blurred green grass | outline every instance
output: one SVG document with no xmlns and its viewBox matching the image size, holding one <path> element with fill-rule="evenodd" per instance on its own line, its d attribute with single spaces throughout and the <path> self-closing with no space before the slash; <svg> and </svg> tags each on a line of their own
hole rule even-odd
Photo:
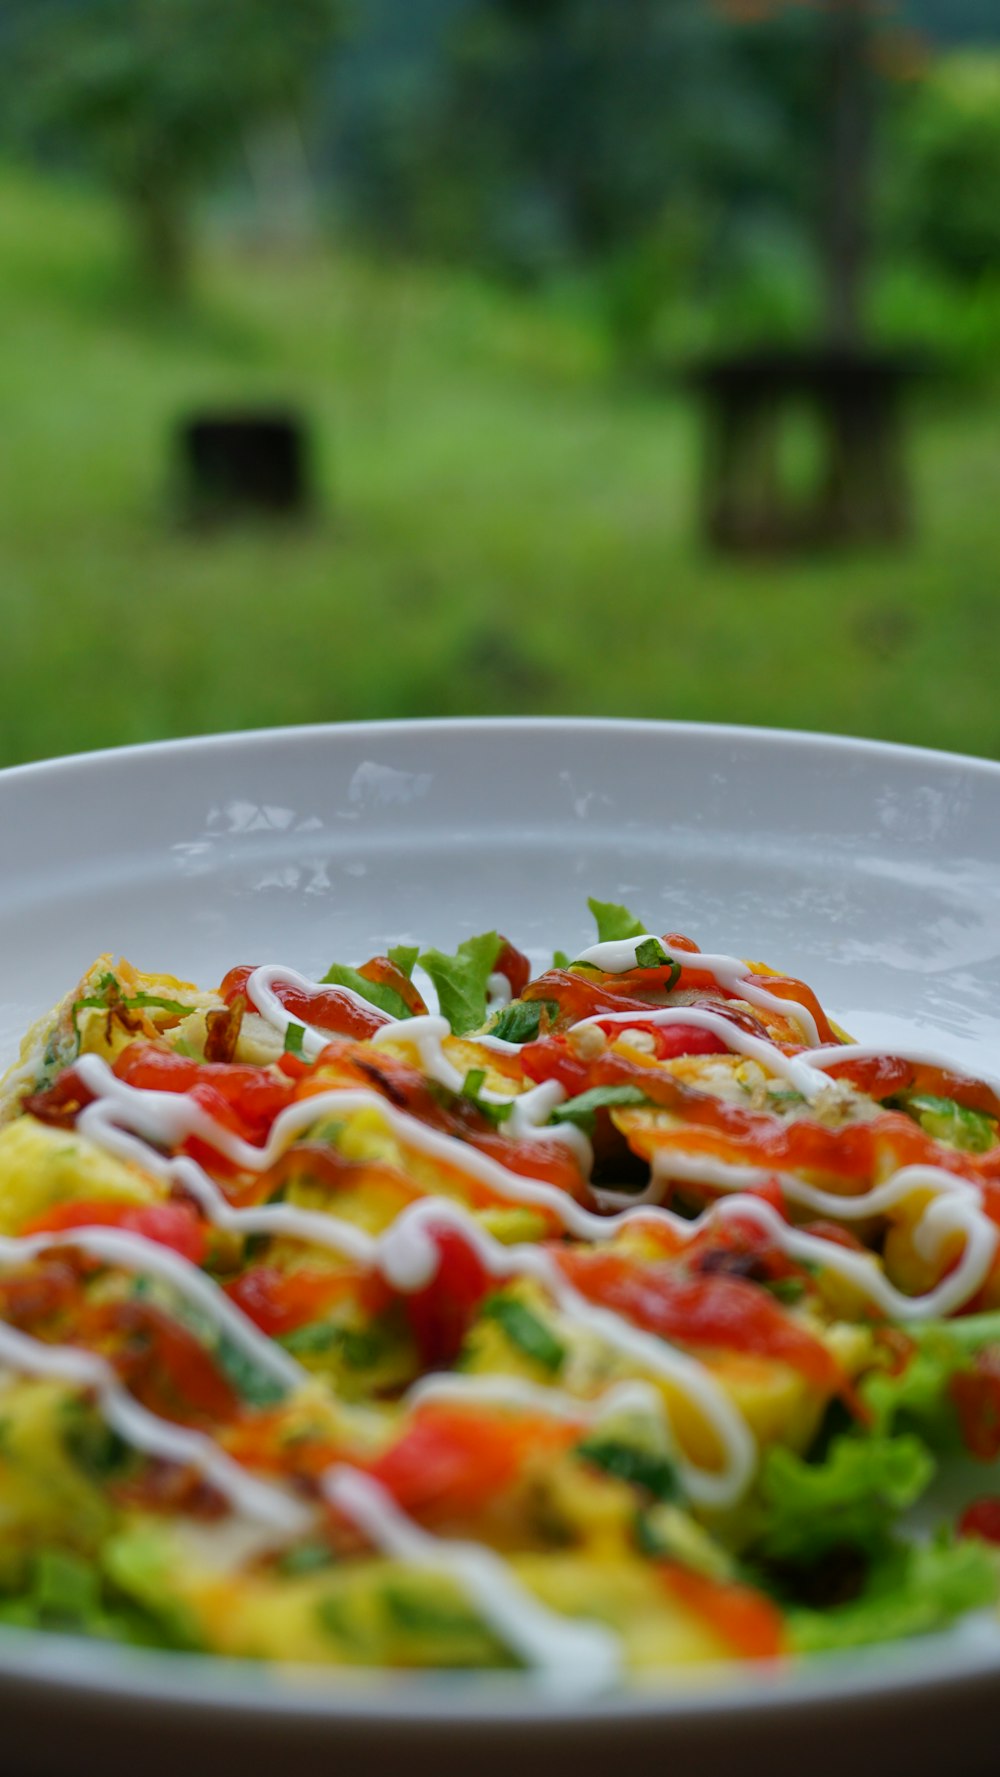
<svg viewBox="0 0 1000 1777">
<path fill-rule="evenodd" d="M 748 565 L 711 558 L 699 547 L 694 516 L 696 419 L 679 396 L 616 384 L 584 306 L 505 294 L 462 275 L 377 265 L 337 254 L 277 258 L 217 243 L 205 257 L 197 309 L 181 320 L 153 314 L 129 297 L 113 214 L 91 195 L 0 169 L 0 763 L 175 734 L 291 722 L 466 713 L 580 713 L 735 721 L 839 730 L 999 756 L 1000 505 L 995 404 L 931 405 L 917 417 L 912 438 L 919 530 L 911 549 Z M 314 425 L 321 510 L 305 526 L 190 532 L 170 505 L 169 442 L 177 417 L 194 406 L 300 402 Z"/>
</svg>

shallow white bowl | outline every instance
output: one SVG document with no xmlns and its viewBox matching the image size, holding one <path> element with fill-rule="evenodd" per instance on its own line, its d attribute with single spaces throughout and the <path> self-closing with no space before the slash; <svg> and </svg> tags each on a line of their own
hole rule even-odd
<svg viewBox="0 0 1000 1777">
<path fill-rule="evenodd" d="M 221 736 L 54 761 L 0 773 L 0 1058 L 8 1059 L 21 1032 L 103 949 L 123 953 L 139 966 L 213 982 L 233 963 L 282 960 L 309 974 L 408 938 L 445 945 L 495 925 L 542 963 L 555 945 L 571 950 L 591 937 L 586 895 L 630 903 L 653 930 L 685 930 L 705 948 L 760 958 L 805 978 L 856 1037 L 893 1044 L 932 1042 L 966 1063 L 1000 1071 L 1000 767 L 983 761 L 821 736 L 675 724 L 511 720 L 343 726 Z M 350 1759 L 362 1771 L 541 1775 L 606 1771 L 611 1760 L 657 1760 L 676 1774 L 843 1772 L 862 1777 L 899 1766 L 915 1777 L 961 1758 L 989 1771 L 1000 1725 L 1000 1632 L 978 1619 L 945 1636 L 778 1671 L 734 1668 L 691 1674 L 601 1699 L 544 1695 L 525 1679 L 292 1674 L 33 1636 L 0 1639 L 5 1771 L 157 1774 L 186 1765 L 215 1774 L 273 1772 L 278 1760 L 307 1777 Z"/>
</svg>

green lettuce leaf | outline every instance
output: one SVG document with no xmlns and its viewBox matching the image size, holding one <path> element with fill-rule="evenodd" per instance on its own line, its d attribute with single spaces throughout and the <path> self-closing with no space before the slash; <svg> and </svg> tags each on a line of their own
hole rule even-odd
<svg viewBox="0 0 1000 1777">
<path fill-rule="evenodd" d="M 828 1551 L 841 1547 L 872 1549 L 884 1541 L 896 1516 L 914 1503 L 924 1493 L 935 1472 L 934 1460 L 924 1443 L 914 1435 L 860 1437 L 846 1435 L 833 1439 L 823 1462 L 809 1462 L 783 1446 L 769 1449 L 761 1471 L 759 1491 L 764 1513 L 763 1528 L 754 1552 L 766 1561 L 805 1566 L 815 1564 Z"/>
<path fill-rule="evenodd" d="M 323 983 L 346 987 L 395 1019 L 407 1019 L 413 1015 L 401 996 L 389 987 L 369 981 L 356 970 L 349 966 L 333 963 L 322 978 Z"/>
<path fill-rule="evenodd" d="M 594 898 L 588 898 L 588 906 L 596 921 L 598 932 L 598 942 L 614 941 L 642 936 L 646 931 L 647 927 L 625 907 L 619 904 L 602 902 Z"/>
<path fill-rule="evenodd" d="M 875 1430 L 885 1433 L 898 1429 L 915 1429 L 938 1453 L 953 1450 L 961 1443 L 958 1421 L 947 1387 L 952 1377 L 969 1367 L 976 1354 L 987 1347 L 1000 1344 L 1000 1314 L 986 1313 L 953 1320 L 910 1324 L 906 1331 L 917 1347 L 902 1370 L 895 1374 L 884 1370 L 871 1372 L 861 1384 L 861 1393 L 874 1418 Z"/>
<path fill-rule="evenodd" d="M 896 1545 L 871 1567 L 863 1593 L 848 1603 L 819 1610 L 792 1609 L 786 1620 L 792 1645 L 802 1653 L 853 1648 L 929 1632 L 944 1626 L 968 1611 L 995 1604 L 1000 1588 L 1000 1561 L 997 1551 L 975 1540 L 956 1541 L 942 1538 L 925 1545 Z"/>
<path fill-rule="evenodd" d="M 556 1002 L 549 1000 L 514 1000 L 495 1015 L 490 1025 L 490 1034 L 512 1043 L 525 1044 L 539 1037 L 542 1011 L 546 1011 L 550 1020 L 555 1018 L 559 1009 Z"/>
<path fill-rule="evenodd" d="M 505 1121 L 512 1115 L 513 1105 L 512 1101 L 502 1102 L 495 1102 L 482 1097 L 486 1076 L 486 1069 L 471 1069 L 466 1074 L 461 1090 L 461 1096 L 469 1100 L 484 1117 L 496 1126 Z"/>
<path fill-rule="evenodd" d="M 412 946 L 400 944 L 389 948 L 386 954 L 388 958 L 408 979 L 412 978 L 412 971 L 419 958 L 419 945 Z"/>
<path fill-rule="evenodd" d="M 626 1084 L 594 1087 L 556 1106 L 551 1115 L 551 1121 L 572 1123 L 589 1134 L 593 1134 L 597 1110 L 620 1105 L 633 1105 L 646 1102 L 645 1095 L 638 1087 Z"/>
<path fill-rule="evenodd" d="M 482 1315 L 495 1321 L 503 1330 L 510 1343 L 548 1371 L 555 1373 L 561 1369 L 566 1357 L 566 1348 L 541 1318 L 514 1296 L 500 1293 L 486 1299 L 481 1308 Z"/>
<path fill-rule="evenodd" d="M 481 1026 L 485 1018 L 489 979 L 502 946 L 502 941 L 496 932 L 488 932 L 463 941 L 452 956 L 433 948 L 421 953 L 419 961 L 430 976 L 437 991 L 441 1015 L 447 1019 L 454 1034 L 460 1035 Z"/>
</svg>

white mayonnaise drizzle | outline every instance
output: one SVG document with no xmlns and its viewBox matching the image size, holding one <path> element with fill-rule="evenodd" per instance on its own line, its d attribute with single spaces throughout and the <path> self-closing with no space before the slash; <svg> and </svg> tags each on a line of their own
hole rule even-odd
<svg viewBox="0 0 1000 1777">
<path fill-rule="evenodd" d="M 586 1237 L 599 1237 L 606 1219 L 583 1208 L 557 1186 L 516 1174 L 459 1139 L 432 1129 L 373 1090 L 362 1088 L 333 1088 L 292 1103 L 279 1113 L 263 1146 L 253 1145 L 215 1121 L 210 1113 L 188 1095 L 136 1088 L 118 1079 L 100 1056 L 86 1055 L 77 1062 L 75 1071 L 90 1091 L 113 1109 L 102 1118 L 85 1121 L 92 1107 L 86 1108 L 79 1125 L 94 1140 L 94 1131 L 107 1119 L 163 1147 L 177 1147 L 193 1135 L 244 1171 L 260 1173 L 272 1166 L 291 1144 L 291 1140 L 329 1116 L 375 1110 L 404 1146 L 482 1183 L 500 1199 L 545 1210 L 567 1228 Z"/>
<path fill-rule="evenodd" d="M 127 1392 L 106 1360 L 76 1347 L 50 1345 L 0 1322 L 0 1364 L 19 1374 L 52 1378 L 96 1394 L 106 1421 L 132 1448 L 193 1469 L 221 1493 L 235 1511 L 286 1536 L 304 1533 L 314 1521 L 314 1513 L 279 1487 L 254 1479 L 202 1432 L 169 1423 L 146 1409 Z M 81 1230 L 73 1230 L 68 1238 L 79 1245 Z"/>
<path fill-rule="evenodd" d="M 931 1266 L 943 1259 L 952 1236 L 961 1235 L 964 1245 L 958 1265 L 934 1289 L 919 1297 L 906 1296 L 896 1289 L 882 1271 L 874 1254 L 851 1251 L 832 1242 L 789 1227 L 769 1204 L 758 1198 L 743 1196 L 721 1200 L 714 1212 L 722 1220 L 732 1213 L 755 1218 L 789 1257 L 823 1267 L 851 1284 L 888 1317 L 913 1322 L 950 1315 L 970 1299 L 983 1284 L 996 1252 L 1000 1231 L 982 1214 L 978 1187 L 940 1169 L 915 1165 L 903 1169 L 869 1194 L 868 1210 L 885 1210 L 917 1192 L 927 1191 L 930 1198 L 912 1233 L 916 1250 Z"/>
<path fill-rule="evenodd" d="M 597 1014 L 580 1021 L 572 1028 L 579 1029 L 589 1025 L 615 1023 L 624 1027 L 639 1022 L 666 1027 L 673 1025 L 688 1026 L 706 1030 L 720 1038 L 729 1050 L 755 1060 L 767 1071 L 786 1080 L 810 1102 L 829 1094 L 833 1083 L 813 1065 L 812 1051 L 807 1061 L 801 1057 L 789 1057 L 772 1042 L 749 1034 L 723 1013 L 700 1007 L 686 1006 L 681 1008 L 651 1008 L 649 1013 L 627 1012 Z"/>
<path fill-rule="evenodd" d="M 744 1491 L 753 1471 L 754 1448 L 748 1427 L 704 1365 L 610 1311 L 590 1303 L 571 1286 L 551 1254 L 532 1245 L 504 1246 L 486 1233 L 468 1211 L 445 1197 L 431 1196 L 408 1206 L 378 1238 L 334 1217 L 319 1217 L 284 1204 L 240 1212 L 227 1205 L 223 1222 L 257 1231 L 294 1232 L 306 1240 L 316 1238 L 383 1274 L 396 1289 L 409 1294 L 426 1286 L 436 1274 L 440 1256 L 432 1232 L 446 1223 L 457 1227 L 491 1275 L 533 1277 L 552 1297 L 561 1311 L 600 1340 L 639 1362 L 645 1370 L 682 1390 L 715 1436 L 724 1459 L 720 1471 L 703 1470 L 678 1457 L 691 1496 L 712 1504 L 729 1504 Z M 375 1109 L 408 1140 L 416 1128 L 424 1140 L 414 1144 L 477 1177 L 513 1201 L 546 1207 L 569 1229 L 603 1241 L 637 1215 L 655 1215 L 686 1235 L 691 1225 L 663 1210 L 629 1212 L 612 1219 L 583 1209 L 555 1187 L 513 1175 L 459 1141 L 427 1129 L 374 1093 L 352 1090 L 320 1094 L 287 1107 L 276 1120 L 266 1148 L 257 1148 L 215 1124 L 216 1147 L 255 1172 L 263 1171 L 285 1148 L 287 1135 L 340 1110 Z M 203 1139 L 211 1139 L 201 1107 L 181 1094 L 159 1093 L 121 1083 L 100 1058 L 87 1055 L 77 1066 L 89 1090 L 106 1096 L 87 1108 L 80 1119 L 81 1131 L 96 1142 L 109 1139 L 121 1158 L 140 1160 L 134 1149 L 122 1150 L 116 1123 L 147 1134 L 152 1125 L 163 1141 L 168 1125 L 175 1145 L 192 1133 L 192 1122 Z M 209 1214 L 218 1211 L 220 1194 L 202 1172 L 205 1189 L 198 1188 L 196 1163 L 182 1156 L 172 1161 L 152 1155 L 154 1168 L 195 1189 Z M 211 1284 L 176 1254 L 163 1254 L 175 1273 L 187 1271 L 247 1327 L 251 1325 Z M 68 1244 L 65 1235 L 32 1237 L 50 1244 Z M 302 1372 L 283 1351 L 279 1357 L 301 1380 Z M 7 1243 L 27 1257 L 29 1241 Z M 123 1237 L 131 1244 L 147 1245 L 136 1236 Z"/>
<path fill-rule="evenodd" d="M 589 1302 L 567 1281 L 553 1254 L 533 1245 L 504 1246 L 486 1233 L 467 1212 L 444 1199 L 431 1198 L 409 1206 L 380 1238 L 380 1268 L 389 1283 L 402 1293 L 412 1293 L 426 1286 L 436 1274 L 441 1257 L 433 1234 L 446 1223 L 458 1229 L 491 1276 L 532 1278 L 548 1293 L 565 1316 L 605 1344 L 631 1358 L 648 1373 L 682 1391 L 717 1441 L 723 1466 L 709 1470 L 692 1463 L 671 1439 L 677 1464 L 689 1495 L 705 1504 L 721 1506 L 735 1503 L 750 1482 L 756 1459 L 755 1445 L 743 1418 L 707 1368 L 666 1341 L 631 1324 L 612 1311 Z M 691 1226 L 669 1215 L 671 1224 L 686 1228 Z M 661 1219 L 668 1216 L 666 1211 L 653 1212 Z"/>
<path fill-rule="evenodd" d="M 585 1172 L 589 1171 L 593 1161 L 592 1148 L 584 1132 L 568 1124 L 548 1124 L 553 1107 L 565 1098 L 565 1091 L 556 1081 L 548 1081 L 520 1093 L 506 1094 L 485 1088 L 478 1095 L 484 1102 L 512 1106 L 510 1117 L 500 1125 L 501 1131 L 513 1139 L 527 1138 L 561 1142 L 575 1154 Z M 465 1078 L 443 1052 L 443 1040 L 452 1034 L 447 1020 L 437 1015 L 422 1015 L 381 1027 L 368 1041 L 374 1046 L 407 1044 L 415 1050 L 424 1075 L 454 1092 L 461 1092 Z M 486 1041 L 477 1035 L 466 1040 L 477 1045 Z M 503 1044 L 504 1049 L 517 1053 L 518 1046 Z M 499 1040 L 493 1039 L 488 1046 L 494 1046 Z"/>
<path fill-rule="evenodd" d="M 798 1023 L 808 1046 L 819 1046 L 819 1035 L 815 1020 L 809 1009 L 798 1001 L 774 995 L 750 979 L 753 972 L 746 962 L 732 956 L 679 950 L 673 954 L 673 960 L 682 966 L 711 975 L 718 985 L 730 991 L 736 992 L 749 1003 Z M 651 941 L 663 947 L 663 940 L 647 933 L 634 938 L 601 942 L 587 948 L 575 959 L 610 974 L 626 973 L 636 968 L 636 947 Z"/>
<path fill-rule="evenodd" d="M 595 1398 L 581 1398 L 558 1388 L 535 1383 L 524 1378 L 499 1374 L 467 1374 L 460 1372 L 431 1372 L 418 1380 L 407 1392 L 404 1403 L 410 1408 L 437 1402 L 464 1404 L 488 1402 L 521 1410 L 541 1412 L 574 1425 L 589 1426 L 624 1416 L 639 1416 L 653 1420 L 665 1428 L 665 1409 L 662 1394 L 649 1383 L 634 1378 L 614 1384 Z"/>
<path fill-rule="evenodd" d="M 305 1373 L 291 1357 L 258 1330 L 205 1273 L 181 1255 L 145 1237 L 116 1228 L 87 1227 L 16 1237 L 0 1237 L 0 1270 L 19 1265 L 54 1249 L 73 1246 L 106 1263 L 130 1271 L 159 1278 L 212 1320 L 261 1370 L 288 1389 L 303 1381 Z"/>
<path fill-rule="evenodd" d="M 500 1128 L 513 1139 L 527 1137 L 559 1142 L 571 1149 L 585 1171 L 592 1165 L 592 1150 L 584 1132 L 572 1126 L 547 1123 L 552 1107 L 551 1090 L 547 1082 L 545 1088 L 510 1096 L 485 1088 L 480 1095 L 485 1102 L 514 1105 L 512 1115 Z M 424 1075 L 456 1093 L 461 1091 L 465 1078 L 444 1055 L 443 1040 L 452 1034 L 448 1020 L 436 1014 L 425 1014 L 405 1019 L 391 1019 L 365 1039 L 372 1044 L 406 1043 L 416 1051 Z M 307 993 L 323 992 L 323 985 L 279 964 L 259 966 L 247 980 L 246 995 L 266 1022 L 282 1036 L 293 1026 L 301 1031 L 302 1054 L 314 1060 L 329 1043 L 329 1034 L 290 1015 L 273 990 L 276 982 L 288 983 Z M 474 1036 L 468 1039 L 500 1052 L 517 1054 L 519 1045 L 505 1044 L 499 1039 Z M 352 989 L 340 986 L 336 989 L 369 1011 L 372 1005 Z M 504 976 L 489 978 L 504 984 L 509 999 L 509 985 Z"/>
<path fill-rule="evenodd" d="M 433 1399 L 486 1399 L 587 1424 L 625 1410 L 657 1414 L 688 1495 L 707 1506 L 726 1507 L 741 1498 L 756 1466 L 756 1447 L 744 1418 L 704 1364 L 584 1297 L 567 1281 L 553 1253 L 532 1245 L 505 1246 L 488 1235 L 468 1209 L 446 1197 L 430 1196 L 410 1205 L 377 1237 L 341 1219 L 280 1204 L 236 1209 L 193 1158 L 162 1153 L 194 1135 L 246 1172 L 261 1173 L 323 1117 L 374 1110 L 406 1148 L 481 1182 L 500 1199 L 543 1209 L 567 1231 L 589 1241 L 606 1241 L 626 1224 L 650 1218 L 687 1242 L 714 1220 L 751 1216 L 788 1256 L 835 1272 L 889 1317 L 916 1321 L 953 1312 L 979 1289 L 995 1256 L 999 1233 L 982 1213 L 979 1187 L 940 1168 L 909 1165 L 860 1197 L 842 1198 L 790 1175 L 665 1149 L 654 1156 L 651 1191 L 616 1215 L 595 1215 L 546 1182 L 516 1175 L 462 1141 L 434 1130 L 372 1091 L 336 1088 L 285 1107 L 260 1148 L 224 1128 L 189 1096 L 129 1087 L 96 1056 L 83 1056 L 75 1069 L 95 1098 L 77 1120 L 82 1134 L 132 1164 L 190 1193 L 219 1227 L 288 1236 L 328 1247 L 380 1273 L 404 1294 L 427 1286 L 441 1262 L 434 1232 L 449 1224 L 461 1233 L 491 1276 L 532 1278 L 549 1294 L 560 1314 L 639 1365 L 647 1377 L 614 1384 L 594 1401 L 506 1377 L 426 1376 L 406 1396 L 411 1407 Z M 324 1493 L 382 1551 L 456 1578 L 501 1640 L 545 1675 L 589 1687 L 612 1678 L 620 1666 L 620 1644 L 608 1629 L 554 1615 L 521 1586 L 507 1564 L 489 1548 L 433 1538 L 401 1513 L 386 1491 L 359 1470 L 339 1465 L 322 1478 Z M 55 1374 L 96 1391 L 110 1423 L 138 1447 L 194 1464 L 240 1511 L 291 1535 L 303 1531 L 313 1514 L 287 1494 L 246 1474 L 204 1435 L 159 1421 L 131 1398 L 102 1359 L 74 1348 L 52 1347 L 0 1326 L 0 1362 L 32 1374 Z M 759 1008 L 799 1022 L 810 1056 L 791 1057 L 707 1007 L 648 1008 L 644 1021 L 695 1025 L 719 1035 L 730 1051 L 750 1057 L 814 1102 L 835 1087 L 823 1070 L 837 1062 L 880 1055 L 881 1049 L 849 1044 L 820 1047 L 815 1021 L 806 1006 L 766 992 L 739 958 L 684 952 L 676 958 Z M 137 1236 L 100 1228 L 0 1241 L 0 1266 L 19 1262 L 53 1246 L 75 1245 L 114 1264 L 164 1277 L 282 1382 L 294 1387 L 305 1374 L 188 1261 Z M 927 1198 L 912 1233 L 917 1251 L 933 1266 L 944 1260 L 957 1236 L 964 1242 L 957 1267 L 924 1297 L 905 1297 L 885 1277 L 874 1255 L 847 1250 L 791 1227 L 763 1200 L 738 1193 L 777 1175 L 790 1200 L 845 1221 L 885 1213 L 914 1196 Z M 464 1082 L 441 1048 L 450 1031 L 445 1019 L 429 1015 L 382 1025 L 369 1041 L 412 1044 L 426 1076 L 458 1092 Z M 571 1125 L 541 1126 L 566 1094 L 549 1082 L 520 1094 L 482 1093 L 492 1102 L 513 1104 L 508 1133 L 569 1141 L 589 1168 L 590 1146 Z M 278 1032 L 299 1024 L 303 1053 L 312 1059 L 325 1047 L 328 1035 L 291 1017 L 273 990 L 278 981 L 312 993 L 322 986 L 284 967 L 266 964 L 247 981 L 248 1000 Z M 673 1432 L 662 1387 L 682 1394 L 714 1436 L 719 1466 L 703 1469 L 685 1457 Z M 650 1201 L 666 1178 L 690 1177 L 732 1192 L 691 1223 Z M 578 960 L 614 974 L 634 968 L 638 939 L 592 945 Z M 514 1055 L 521 1047 L 486 1035 L 468 1041 Z M 622 1011 L 581 1021 L 628 1024 L 641 1015 Z M 912 1059 L 958 1072 L 946 1057 L 923 1054 Z"/>
<path fill-rule="evenodd" d="M 497 1637 L 541 1677 L 560 1689 L 588 1693 L 612 1683 L 622 1672 L 622 1650 L 619 1636 L 597 1623 L 573 1620 L 548 1609 L 518 1581 L 509 1564 L 488 1547 L 473 1542 L 436 1538 L 401 1511 L 389 1493 L 371 1477 L 348 1465 L 337 1465 L 323 1477 L 322 1488 L 328 1500 L 348 1517 L 376 1548 L 417 1568 L 445 1575 L 456 1581 Z"/>
</svg>

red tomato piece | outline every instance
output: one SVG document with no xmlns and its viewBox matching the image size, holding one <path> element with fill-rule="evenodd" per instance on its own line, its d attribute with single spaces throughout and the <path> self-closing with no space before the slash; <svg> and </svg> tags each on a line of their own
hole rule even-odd
<svg viewBox="0 0 1000 1777">
<path fill-rule="evenodd" d="M 226 1287 L 226 1293 L 261 1330 L 271 1337 L 277 1337 L 322 1318 L 336 1302 L 349 1295 L 361 1300 L 367 1312 L 376 1313 L 387 1303 L 389 1294 L 380 1279 L 346 1269 L 327 1269 L 304 1266 L 286 1272 L 270 1265 L 251 1268 Z"/>
<path fill-rule="evenodd" d="M 419 1410 L 400 1439 L 371 1466 L 369 1471 L 393 1496 L 402 1509 L 415 1517 L 440 1520 L 477 1514 L 514 1482 L 527 1454 L 564 1447 L 579 1437 L 579 1427 L 529 1414 L 493 1415 L 480 1411 L 429 1404 Z"/>
<path fill-rule="evenodd" d="M 275 1119 L 295 1097 L 295 1082 L 266 1066 L 232 1063 L 200 1063 L 153 1044 L 137 1042 L 124 1049 L 114 1063 L 115 1074 L 133 1087 L 189 1094 L 217 1121 L 253 1144 L 263 1145 Z"/>
<path fill-rule="evenodd" d="M 584 1297 L 615 1310 L 637 1325 L 668 1339 L 679 1339 L 691 1345 L 750 1352 L 787 1363 L 827 1393 L 840 1392 L 847 1386 L 839 1365 L 824 1344 L 785 1313 L 776 1300 L 760 1288 L 722 1272 L 687 1276 L 677 1266 L 659 1260 L 642 1261 L 618 1254 L 555 1249 L 555 1258 L 571 1283 Z"/>
<path fill-rule="evenodd" d="M 106 1356 L 134 1395 L 152 1411 L 170 1419 L 185 1422 L 202 1417 L 212 1425 L 232 1417 L 240 1407 L 238 1397 L 212 1357 L 193 1334 L 148 1301 L 131 1300 L 90 1305 L 81 1316 L 78 1341 Z"/>
<path fill-rule="evenodd" d="M 193 1207 L 184 1203 L 166 1203 L 143 1206 L 103 1200 L 83 1200 L 56 1205 L 24 1227 L 23 1233 L 61 1232 L 86 1227 L 115 1227 L 134 1233 L 177 1252 L 197 1266 L 203 1261 L 207 1233 Z"/>
<path fill-rule="evenodd" d="M 1000 1453 L 1000 1346 L 989 1346 L 977 1353 L 970 1368 L 955 1374 L 949 1383 L 949 1393 L 957 1411 L 963 1440 L 970 1453 L 979 1460 L 994 1461 Z"/>
<path fill-rule="evenodd" d="M 626 1023 L 600 1019 L 599 1026 L 611 1043 L 633 1031 L 641 1031 L 653 1037 L 656 1058 L 662 1060 L 688 1055 L 727 1053 L 727 1044 L 713 1032 L 694 1025 L 661 1025 L 637 1018 Z"/>
<path fill-rule="evenodd" d="M 443 1226 L 432 1233 L 439 1256 L 438 1269 L 428 1285 L 405 1298 L 406 1310 L 424 1367 L 446 1366 L 454 1361 L 481 1302 L 492 1286 L 492 1280 L 472 1246 L 454 1228 Z"/>
<path fill-rule="evenodd" d="M 744 1658 L 774 1658 L 783 1651 L 785 1640 L 784 1623 L 780 1612 L 774 1603 L 762 1593 L 748 1586 L 716 1581 L 674 1563 L 663 1563 L 660 1570 L 668 1588 L 682 1603 L 708 1623 L 735 1655 Z"/>
<path fill-rule="evenodd" d="M 981 1498 L 970 1504 L 962 1514 L 958 1522 L 958 1532 L 960 1536 L 976 1536 L 995 1544 L 1000 1544 L 1000 1497 L 995 1495 Z"/>
</svg>

